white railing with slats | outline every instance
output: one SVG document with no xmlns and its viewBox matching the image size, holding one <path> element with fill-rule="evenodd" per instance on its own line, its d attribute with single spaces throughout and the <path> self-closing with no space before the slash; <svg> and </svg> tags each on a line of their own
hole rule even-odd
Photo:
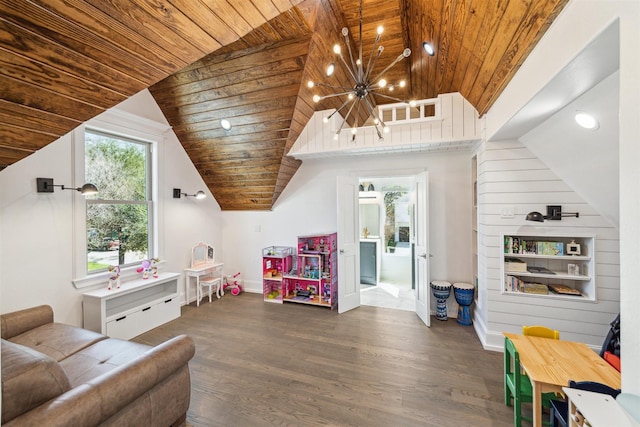
<svg viewBox="0 0 640 427">
<path fill-rule="evenodd" d="M 378 105 L 378 116 L 386 125 L 413 122 L 426 121 L 441 120 L 441 105 L 439 97 L 420 101 L 416 101 L 415 106 L 411 106 L 405 102 L 392 104 Z"/>
</svg>

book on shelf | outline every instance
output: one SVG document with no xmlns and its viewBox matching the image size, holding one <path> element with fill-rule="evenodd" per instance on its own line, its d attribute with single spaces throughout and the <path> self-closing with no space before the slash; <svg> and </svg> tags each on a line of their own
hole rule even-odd
<svg viewBox="0 0 640 427">
<path fill-rule="evenodd" d="M 540 294 L 544 295 L 548 294 L 548 289 L 547 285 L 536 283 L 525 283 L 522 288 L 522 292 L 526 293 L 535 294 Z"/>
<path fill-rule="evenodd" d="M 504 267 L 505 271 L 523 272 L 527 272 L 527 263 L 518 258 L 512 257 L 504 257 Z"/>
<path fill-rule="evenodd" d="M 505 254 L 509 254 L 512 253 L 512 247 L 511 249 L 512 243 L 512 237 L 510 236 L 504 236 L 504 252 Z"/>
<path fill-rule="evenodd" d="M 522 253 L 521 243 L 521 239 L 519 237 L 509 236 L 504 236 L 504 254 L 518 254 Z"/>
<path fill-rule="evenodd" d="M 520 245 L 522 254 L 537 254 L 537 242 L 532 240 L 522 240 Z"/>
<path fill-rule="evenodd" d="M 505 291 L 512 292 L 520 292 L 521 288 L 524 283 L 522 280 L 515 276 L 507 275 L 505 277 Z"/>
<path fill-rule="evenodd" d="M 557 294 L 568 295 L 582 296 L 582 293 L 578 290 L 565 285 L 559 284 L 549 284 L 548 287 L 550 291 Z"/>
<path fill-rule="evenodd" d="M 537 254 L 542 255 L 552 255 L 556 256 L 560 255 L 564 255 L 564 242 L 542 242 L 537 242 Z"/>
<path fill-rule="evenodd" d="M 537 274 L 551 274 L 555 275 L 556 273 L 544 267 L 536 266 L 528 266 L 527 268 L 527 272 Z"/>
</svg>

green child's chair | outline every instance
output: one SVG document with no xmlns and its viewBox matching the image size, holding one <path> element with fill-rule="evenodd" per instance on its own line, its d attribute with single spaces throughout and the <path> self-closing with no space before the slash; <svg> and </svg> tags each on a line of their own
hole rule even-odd
<svg viewBox="0 0 640 427">
<path fill-rule="evenodd" d="M 523 420 L 532 422 L 532 418 L 522 416 L 522 403 L 532 403 L 533 399 L 532 386 L 528 377 L 522 373 L 519 355 L 512 341 L 505 337 L 504 356 L 504 390 L 505 404 L 510 407 L 513 402 L 514 412 L 514 423 L 515 427 L 521 427 Z M 554 393 L 542 393 L 542 407 L 550 407 L 550 400 L 557 398 Z M 550 425 L 550 422 L 543 422 L 544 425 Z"/>
</svg>

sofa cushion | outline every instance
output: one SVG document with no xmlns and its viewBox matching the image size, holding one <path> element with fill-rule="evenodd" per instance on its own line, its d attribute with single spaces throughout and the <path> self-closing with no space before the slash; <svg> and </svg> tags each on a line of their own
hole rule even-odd
<svg viewBox="0 0 640 427">
<path fill-rule="evenodd" d="M 64 371 L 58 363 L 46 355 L 27 347 L 1 339 L 1 348 L 2 404 L 2 424 L 14 418 L 71 389 L 70 383 Z"/>
<path fill-rule="evenodd" d="M 0 315 L 1 329 L 1 337 L 4 339 L 9 339 L 30 330 L 48 323 L 52 323 L 54 318 L 52 308 L 48 304 L 34 307 L 5 314 Z"/>
<path fill-rule="evenodd" d="M 25 332 L 10 339 L 10 341 L 31 348 L 47 355 L 57 361 L 61 361 L 70 355 L 75 353 L 97 342 L 108 338 L 101 334 L 74 326 L 58 323 L 48 323 Z"/>
<path fill-rule="evenodd" d="M 98 376 L 110 371 L 116 367 L 125 364 L 142 355 L 152 348 L 147 345 L 116 339 L 108 338 L 83 349 L 59 362 L 66 373 L 73 388 L 87 382 Z"/>
</svg>

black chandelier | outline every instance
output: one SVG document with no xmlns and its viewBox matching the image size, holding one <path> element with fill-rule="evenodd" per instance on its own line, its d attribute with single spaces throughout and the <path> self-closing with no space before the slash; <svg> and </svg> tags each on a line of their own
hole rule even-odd
<svg viewBox="0 0 640 427">
<path fill-rule="evenodd" d="M 407 83 L 403 80 L 395 84 L 390 84 L 383 78 L 383 74 L 403 59 L 409 57 L 411 53 L 410 48 L 405 48 L 399 56 L 380 72 L 374 76 L 373 71 L 384 49 L 382 45 L 378 46 L 383 29 L 381 25 L 377 27 L 377 34 L 365 69 L 363 60 L 362 19 L 362 0 L 359 7 L 359 48 L 357 52 L 358 56 L 355 58 L 348 35 L 349 31 L 347 27 L 342 28 L 342 35 L 349 54 L 350 64 L 345 60 L 339 44 L 334 45 L 333 50 L 344 64 L 353 82 L 353 87 L 336 86 L 322 83 L 307 82 L 310 89 L 316 86 L 327 87 L 339 91 L 333 94 L 322 96 L 315 94 L 312 100 L 317 103 L 327 98 L 346 95 L 347 99 L 343 102 L 341 106 L 328 116 L 324 117 L 323 121 L 327 123 L 331 117 L 349 105 L 348 110 L 334 136 L 336 140 L 351 114 L 355 109 L 354 125 L 351 129 L 354 139 L 357 132 L 360 110 L 364 108 L 368 115 L 373 119 L 373 123 L 380 141 L 384 140 L 383 133 L 388 133 L 389 129 L 381 118 L 377 117 L 374 111 L 374 104 L 370 97 L 374 95 L 397 101 L 407 103 L 412 106 L 416 105 L 415 101 L 404 100 L 378 92 L 382 89 L 393 91 L 396 86 L 403 88 Z M 326 73 L 328 77 L 332 75 L 335 69 L 335 62 L 328 66 Z M 432 49 L 428 54 L 433 55 Z"/>
</svg>

